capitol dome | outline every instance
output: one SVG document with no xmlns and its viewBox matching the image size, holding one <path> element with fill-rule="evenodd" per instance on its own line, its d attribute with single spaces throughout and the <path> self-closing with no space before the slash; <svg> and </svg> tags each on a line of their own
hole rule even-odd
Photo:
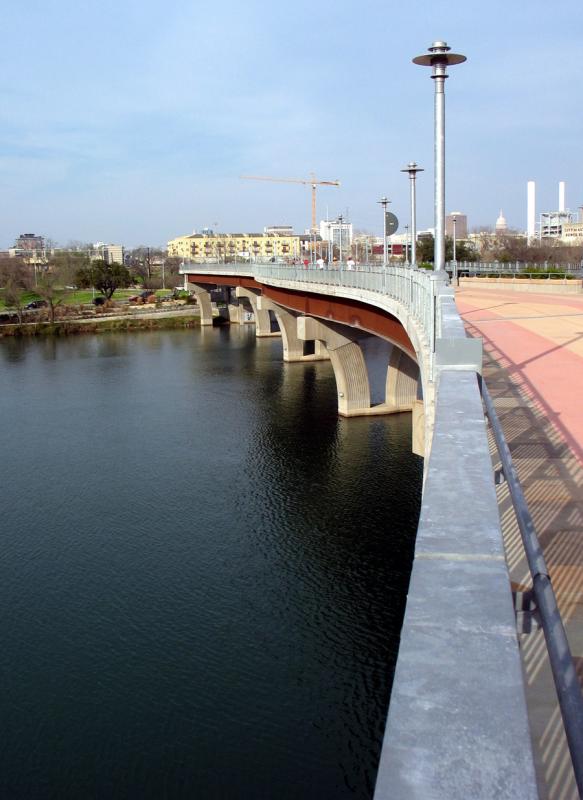
<svg viewBox="0 0 583 800">
<path fill-rule="evenodd" d="M 495 228 L 496 233 L 502 233 L 507 231 L 508 227 L 506 220 L 501 209 L 499 216 L 496 221 Z"/>
</svg>

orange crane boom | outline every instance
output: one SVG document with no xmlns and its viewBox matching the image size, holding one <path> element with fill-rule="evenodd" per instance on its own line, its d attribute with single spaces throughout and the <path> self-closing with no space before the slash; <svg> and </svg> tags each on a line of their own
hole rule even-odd
<svg viewBox="0 0 583 800">
<path fill-rule="evenodd" d="M 318 180 L 312 172 L 310 179 L 282 178 L 278 178 L 270 176 L 241 176 L 242 179 L 253 180 L 262 180 L 276 182 L 284 182 L 297 183 L 307 185 L 311 185 L 312 189 L 312 232 L 317 230 L 316 218 L 316 194 L 317 186 L 321 185 L 336 186 L 341 186 L 340 182 L 336 180 Z"/>
</svg>

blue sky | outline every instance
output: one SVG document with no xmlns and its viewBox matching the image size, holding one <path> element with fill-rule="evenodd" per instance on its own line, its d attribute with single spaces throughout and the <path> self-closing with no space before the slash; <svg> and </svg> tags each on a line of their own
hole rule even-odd
<svg viewBox="0 0 583 800">
<path fill-rule="evenodd" d="M 537 212 L 558 206 L 558 180 L 566 180 L 566 204 L 574 210 L 583 200 L 581 44 L 583 40 L 583 7 L 579 0 L 550 6 L 547 2 L 382 1 L 268 3 L 264 0 L 199 2 L 180 0 L 4 0 L 2 61 L 0 71 L 0 247 L 8 247 L 20 232 L 39 232 L 63 244 L 71 239 L 157 245 L 210 224 L 222 231 L 261 231 L 265 225 L 290 224 L 300 231 L 310 224 L 310 192 L 307 186 L 239 180 L 242 174 L 305 177 L 313 170 L 320 178 L 341 180 L 341 188 L 322 188 L 318 194 L 319 218 L 348 210 L 355 227 L 381 233 L 382 219 L 376 200 L 385 193 L 403 226 L 408 218 L 408 177 L 399 171 L 411 159 L 425 168 L 418 181 L 418 226 L 433 225 L 433 86 L 429 70 L 410 63 L 437 38 L 469 57 L 465 64 L 451 68 L 446 87 L 447 121 L 447 209 L 467 212 L 470 227 L 494 223 L 501 207 L 511 227 L 526 227 L 526 180 L 537 182 Z"/>
</svg>

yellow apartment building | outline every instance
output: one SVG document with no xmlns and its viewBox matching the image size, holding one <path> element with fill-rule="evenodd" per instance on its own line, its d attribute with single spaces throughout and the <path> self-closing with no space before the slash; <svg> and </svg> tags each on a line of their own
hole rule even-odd
<svg viewBox="0 0 583 800">
<path fill-rule="evenodd" d="M 292 259 L 300 257 L 300 237 L 295 235 L 242 233 L 218 233 L 216 234 L 193 234 L 176 238 L 168 242 L 168 255 L 178 257 L 185 261 L 193 262 L 242 260 L 258 258 L 262 259 L 279 258 Z"/>
</svg>

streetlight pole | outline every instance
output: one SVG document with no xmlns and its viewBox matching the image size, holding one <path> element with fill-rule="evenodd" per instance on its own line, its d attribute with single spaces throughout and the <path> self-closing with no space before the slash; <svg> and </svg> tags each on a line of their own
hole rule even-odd
<svg viewBox="0 0 583 800">
<path fill-rule="evenodd" d="M 454 283 L 458 284 L 457 283 L 457 269 L 456 246 L 456 226 L 457 218 L 455 214 L 452 217 L 453 241 L 453 265 L 452 263 L 453 271 L 453 275 Z"/>
<path fill-rule="evenodd" d="M 405 265 L 409 265 L 409 226 L 407 223 L 405 226 L 405 256 L 404 261 Z"/>
<path fill-rule="evenodd" d="M 387 256 L 387 236 L 386 213 L 387 205 L 391 202 L 385 195 L 377 202 L 383 206 L 383 230 L 384 234 L 383 239 L 383 267 L 386 268 L 388 263 Z"/>
<path fill-rule="evenodd" d="M 434 120 L 435 124 L 434 140 L 435 188 L 435 229 L 434 252 L 434 271 L 445 271 L 445 88 L 445 80 L 448 76 L 446 72 L 447 66 L 463 63 L 467 60 L 465 56 L 449 52 L 451 48 L 443 41 L 436 41 L 428 49 L 429 53 L 414 58 L 413 63 L 420 65 L 432 67 L 432 78 L 435 82 Z"/>
<path fill-rule="evenodd" d="M 342 263 L 343 252 L 342 243 L 342 230 L 343 216 L 341 213 L 338 217 L 339 227 L 339 265 L 343 264 Z"/>
<path fill-rule="evenodd" d="M 404 168 L 400 171 L 408 173 L 410 180 L 410 196 L 411 252 L 410 265 L 416 267 L 416 237 L 417 233 L 416 224 L 416 176 L 418 172 L 425 171 L 413 161 L 408 163 L 407 167 Z"/>
</svg>

